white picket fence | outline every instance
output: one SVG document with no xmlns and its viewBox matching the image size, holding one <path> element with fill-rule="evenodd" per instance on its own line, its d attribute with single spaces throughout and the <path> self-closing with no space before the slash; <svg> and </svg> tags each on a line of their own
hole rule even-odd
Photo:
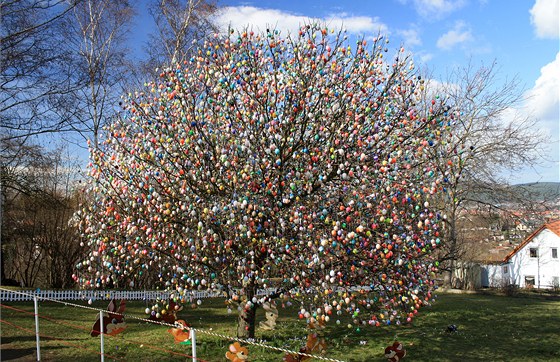
<svg viewBox="0 0 560 362">
<path fill-rule="evenodd" d="M 13 302 L 16 301 L 32 301 L 35 296 L 42 300 L 46 299 L 61 300 L 110 300 L 113 298 L 117 299 L 136 300 L 147 300 L 166 299 L 170 297 L 171 292 L 153 290 L 133 291 L 126 291 L 108 290 L 104 291 L 94 290 L 26 290 L 14 291 L 0 290 L 0 300 Z M 203 291 L 195 291 L 191 293 L 191 298 L 198 299 L 220 296 L 223 293 L 218 293 Z"/>
<path fill-rule="evenodd" d="M 12 291 L 4 289 L 0 289 L 0 300 L 5 302 L 26 301 L 32 301 L 36 297 L 41 300 L 107 300 L 115 299 L 138 300 L 143 300 L 152 301 L 158 299 L 168 299 L 172 292 L 167 291 L 147 290 L 129 291 L 107 290 L 103 291 L 97 290 L 26 290 Z M 189 291 L 190 298 L 195 300 L 207 298 L 224 296 L 222 291 Z M 258 296 L 271 293 L 275 289 L 262 289 L 257 291 Z"/>
</svg>

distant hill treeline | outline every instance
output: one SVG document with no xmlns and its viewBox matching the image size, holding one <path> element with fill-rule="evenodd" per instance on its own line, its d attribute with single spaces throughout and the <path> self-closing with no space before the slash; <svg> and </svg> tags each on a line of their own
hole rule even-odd
<svg viewBox="0 0 560 362">
<path fill-rule="evenodd" d="M 531 183 L 521 184 L 510 186 L 514 190 L 518 190 L 518 192 L 523 194 L 527 194 L 531 196 L 533 201 L 552 201 L 560 198 L 560 182 L 540 182 L 536 183 Z"/>
<path fill-rule="evenodd" d="M 502 204 L 512 204 L 528 202 L 548 203 L 555 202 L 560 199 L 560 182 L 539 182 L 537 183 L 529 183 L 513 185 L 498 189 L 494 188 L 490 189 L 482 186 L 474 192 L 469 192 L 467 199 L 471 202 L 497 205 Z"/>
</svg>

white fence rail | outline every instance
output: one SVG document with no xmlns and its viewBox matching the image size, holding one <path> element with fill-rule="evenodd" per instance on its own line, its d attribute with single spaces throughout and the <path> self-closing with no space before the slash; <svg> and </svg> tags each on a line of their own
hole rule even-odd
<svg viewBox="0 0 560 362">
<path fill-rule="evenodd" d="M 158 299 L 168 299 L 172 292 L 167 291 L 147 290 L 138 291 L 96 290 L 25 290 L 11 291 L 0 288 L 0 300 L 9 302 L 20 301 L 32 301 L 36 296 L 40 299 L 69 300 L 110 300 L 113 298 L 117 299 L 136 300 L 146 300 L 150 301 Z M 200 299 L 223 296 L 223 292 L 203 291 L 190 291 L 190 299 Z M 257 292 L 257 295 L 265 295 L 274 291 L 274 289 L 262 289 Z"/>
</svg>

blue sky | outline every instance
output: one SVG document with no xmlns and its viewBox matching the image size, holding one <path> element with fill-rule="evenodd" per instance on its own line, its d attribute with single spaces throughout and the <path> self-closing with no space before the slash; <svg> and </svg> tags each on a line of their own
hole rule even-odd
<svg viewBox="0 0 560 362">
<path fill-rule="evenodd" d="M 390 47 L 396 50 L 402 45 L 414 54 L 416 65 L 431 70 L 435 78 L 443 77 L 454 68 L 464 66 L 470 61 L 476 66 L 490 64 L 496 60 L 501 79 L 518 77 L 527 97 L 526 101 L 519 105 L 519 111 L 538 120 L 538 126 L 550 139 L 549 150 L 546 157 L 550 160 L 543 165 L 517 173 L 512 183 L 531 182 L 560 181 L 559 156 L 560 152 L 559 107 L 560 68 L 559 33 L 559 0 L 346 0 L 274 0 L 219 0 L 218 5 L 223 7 L 217 20 L 221 25 L 237 28 L 249 26 L 255 29 L 278 28 L 284 32 L 295 31 L 302 22 L 307 22 L 311 19 L 333 25 L 342 25 L 353 35 L 372 38 L 380 31 L 391 39 Z M 141 32 L 149 31 L 143 22 Z"/>
</svg>

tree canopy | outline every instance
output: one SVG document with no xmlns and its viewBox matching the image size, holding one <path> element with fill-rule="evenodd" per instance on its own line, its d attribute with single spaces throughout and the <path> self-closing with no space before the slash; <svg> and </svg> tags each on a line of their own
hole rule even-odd
<svg viewBox="0 0 560 362">
<path fill-rule="evenodd" d="M 302 302 L 302 316 L 327 318 L 338 311 L 351 312 L 357 324 L 399 324 L 411 320 L 420 306 L 430 300 L 436 266 L 429 255 L 440 243 L 442 216 L 429 201 L 444 190 L 446 169 L 436 167 L 427 150 L 444 141 L 456 113 L 436 98 L 427 105 L 421 102 L 423 82 L 403 48 L 391 59 L 387 59 L 387 41 L 380 35 L 368 44 L 364 39 L 350 45 L 345 33 L 307 24 L 296 34 L 283 36 L 276 30 L 231 32 L 200 44 L 189 60 L 162 71 L 158 80 L 124 98 L 120 119 L 106 128 L 106 139 L 99 149 L 91 149 L 90 176 L 92 201 L 81 212 L 81 229 L 88 242 L 89 255 L 81 264 L 80 281 L 84 285 L 97 288 L 110 283 L 135 283 L 143 270 L 158 270 L 161 285 L 176 291 L 175 300 L 184 300 L 192 289 L 221 290 L 249 314 L 266 299 L 279 296 Z M 256 288 L 276 287 L 276 293 L 257 299 Z"/>
</svg>

